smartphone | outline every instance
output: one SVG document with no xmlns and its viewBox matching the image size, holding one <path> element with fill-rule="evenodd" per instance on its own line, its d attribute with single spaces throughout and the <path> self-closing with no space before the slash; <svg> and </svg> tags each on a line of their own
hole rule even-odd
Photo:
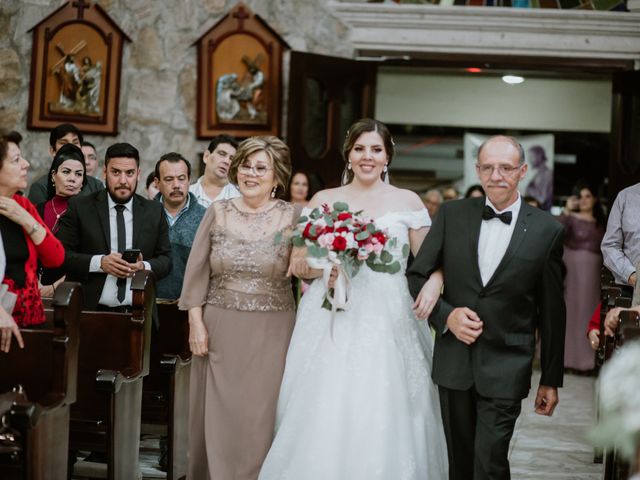
<svg viewBox="0 0 640 480">
<path fill-rule="evenodd" d="M 140 249 L 128 249 L 124 251 L 122 255 L 122 259 L 129 263 L 136 263 L 141 252 Z"/>
</svg>

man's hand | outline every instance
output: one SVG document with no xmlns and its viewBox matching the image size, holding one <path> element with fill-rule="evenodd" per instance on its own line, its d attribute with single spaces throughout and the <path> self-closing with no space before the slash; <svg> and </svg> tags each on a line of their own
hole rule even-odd
<svg viewBox="0 0 640 480">
<path fill-rule="evenodd" d="M 12 317 L 4 308 L 0 307 L 0 351 L 7 353 L 9 352 L 11 344 L 11 338 L 14 334 L 20 348 L 24 348 L 23 340 L 19 328 Z"/>
<path fill-rule="evenodd" d="M 631 274 L 628 280 L 629 285 L 630 285 L 633 287 L 635 287 L 636 283 L 636 272 L 635 272 Z"/>
<path fill-rule="evenodd" d="M 122 254 L 118 252 L 113 252 L 108 255 L 103 256 L 100 263 L 101 269 L 106 273 L 114 276 L 118 278 L 127 278 L 132 276 L 134 272 L 138 270 L 136 267 L 137 264 L 131 264 L 122 259 Z M 142 262 L 137 262 L 144 265 Z"/>
<path fill-rule="evenodd" d="M 483 330 L 483 324 L 476 312 L 466 307 L 457 307 L 449 315 L 446 322 L 446 325 L 451 332 L 455 335 L 457 339 L 468 345 L 473 344 L 481 334 Z"/>
<path fill-rule="evenodd" d="M 559 401 L 557 387 L 552 387 L 540 385 L 537 392 L 534 407 L 537 414 L 551 417 Z"/>
<path fill-rule="evenodd" d="M 615 307 L 608 311 L 604 321 L 604 329 L 605 335 L 610 336 L 614 336 L 618 326 L 620 313 L 623 309 L 620 307 Z"/>
</svg>

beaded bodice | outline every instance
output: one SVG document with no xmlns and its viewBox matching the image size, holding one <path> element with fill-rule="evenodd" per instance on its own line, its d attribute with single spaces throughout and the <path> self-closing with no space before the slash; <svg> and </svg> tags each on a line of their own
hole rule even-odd
<svg viewBox="0 0 640 480">
<path fill-rule="evenodd" d="M 211 244 L 211 251 L 209 257 L 211 274 L 206 303 L 223 308 L 247 311 L 289 311 L 295 308 L 290 279 L 286 276 L 291 248 L 289 240 L 295 220 L 294 206 L 286 202 L 278 200 L 267 210 L 257 213 L 249 213 L 239 210 L 231 200 L 216 201 L 210 208 L 215 209 L 215 216 L 209 232 Z"/>
</svg>

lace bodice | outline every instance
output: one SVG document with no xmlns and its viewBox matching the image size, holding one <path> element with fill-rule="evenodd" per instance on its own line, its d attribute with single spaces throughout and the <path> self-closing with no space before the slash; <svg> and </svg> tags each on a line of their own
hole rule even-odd
<svg viewBox="0 0 640 480">
<path fill-rule="evenodd" d="M 258 213 L 250 213 L 239 210 L 231 199 L 212 203 L 202 221 L 190 256 L 181 299 L 181 308 L 189 308 L 206 303 L 226 309 L 246 311 L 289 311 L 295 308 L 290 279 L 286 276 L 291 248 L 289 239 L 299 211 L 292 204 L 279 200 L 268 210 Z M 198 280 L 209 284 L 205 291 L 197 284 Z"/>
</svg>

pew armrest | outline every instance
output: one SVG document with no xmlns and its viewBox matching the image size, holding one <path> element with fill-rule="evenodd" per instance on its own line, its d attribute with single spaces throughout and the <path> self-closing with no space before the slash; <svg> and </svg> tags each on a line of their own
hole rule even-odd
<svg viewBox="0 0 640 480">
<path fill-rule="evenodd" d="M 129 369 L 122 370 L 124 371 L 106 370 L 98 370 L 96 377 L 96 387 L 98 391 L 103 391 L 113 394 L 118 393 L 124 383 L 131 383 L 142 379 L 145 375 L 139 372 L 126 371 Z"/>
<path fill-rule="evenodd" d="M 179 370 L 188 366 L 191 362 L 191 355 L 185 358 L 181 355 L 174 355 L 164 354 L 160 360 L 160 368 L 161 372 L 169 374 L 174 373 Z"/>
</svg>

